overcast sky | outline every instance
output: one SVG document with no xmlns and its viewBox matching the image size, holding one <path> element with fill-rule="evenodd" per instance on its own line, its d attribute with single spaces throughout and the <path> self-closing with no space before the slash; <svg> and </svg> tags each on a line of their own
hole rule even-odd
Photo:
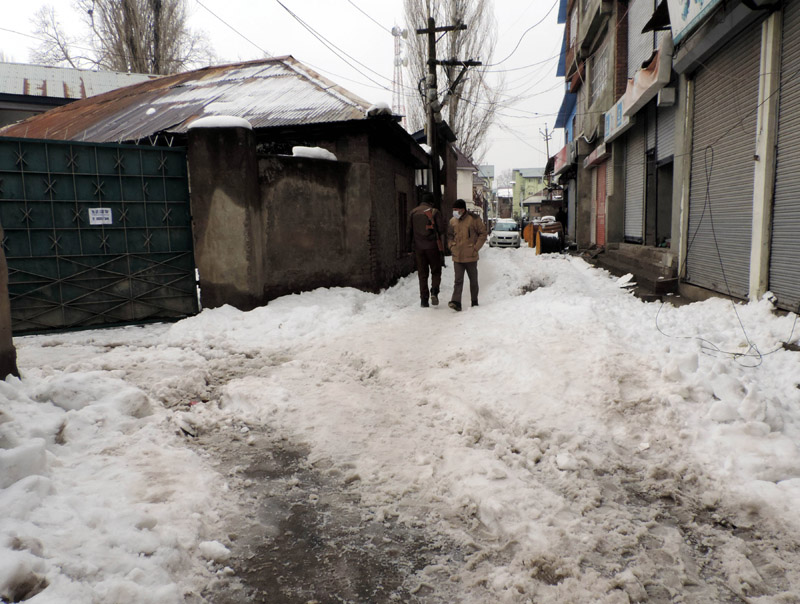
<svg viewBox="0 0 800 604">
<path fill-rule="evenodd" d="M 249 0 L 188 0 L 192 28 L 206 31 L 221 61 L 247 60 L 261 57 L 265 52 L 274 55 L 290 54 L 370 102 L 391 102 L 394 58 L 394 39 L 390 32 L 394 24 L 407 28 L 402 15 L 402 0 L 280 0 L 253 1 Z M 556 23 L 558 0 L 494 0 L 499 40 L 493 63 L 503 62 L 494 69 L 503 70 L 507 85 L 507 99 L 499 111 L 496 126 L 492 129 L 484 163 L 495 165 L 496 173 L 506 169 L 544 167 L 547 157 L 543 132 L 552 129 L 563 92 L 563 78 L 560 83 L 555 74 L 564 26 Z M 71 33 L 79 32 L 79 20 L 70 0 L 32 1 L 24 3 L 6 2 L 0 27 L 0 52 L 7 61 L 28 62 L 30 50 L 39 44 L 32 36 L 31 18 L 42 5 L 50 3 Z M 549 142 L 551 156 L 563 145 L 563 132 L 557 131 Z M 298 19 L 306 23 L 313 33 L 303 26 Z M 520 97 L 516 102 L 510 102 L 511 97 Z"/>
</svg>

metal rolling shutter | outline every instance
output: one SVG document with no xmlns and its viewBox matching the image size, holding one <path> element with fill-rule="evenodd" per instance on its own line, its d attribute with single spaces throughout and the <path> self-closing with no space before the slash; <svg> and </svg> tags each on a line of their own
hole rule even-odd
<svg viewBox="0 0 800 604">
<path fill-rule="evenodd" d="M 778 130 L 776 179 L 772 221 L 772 234 L 769 273 L 769 288 L 777 296 L 779 308 L 796 311 L 800 302 L 800 113 L 796 110 L 800 103 L 800 78 L 797 73 L 800 68 L 800 1 L 791 1 L 785 6 L 782 46 L 781 92 Z"/>
<path fill-rule="evenodd" d="M 625 200 L 624 233 L 625 239 L 629 241 L 642 242 L 643 236 L 644 179 L 646 170 L 645 149 L 645 138 L 643 126 L 639 123 L 633 126 L 627 133 L 627 139 L 625 161 Z"/>
<path fill-rule="evenodd" d="M 748 27 L 734 40 L 705 62 L 695 76 L 694 114 L 686 279 L 691 284 L 745 299 L 748 294 L 752 217 L 754 162 L 758 97 L 761 27 L 754 25 Z"/>
<path fill-rule="evenodd" d="M 658 112 L 656 154 L 656 160 L 660 162 L 674 155 L 675 124 L 676 114 L 676 108 L 674 104 L 673 106 L 658 108 Z"/>
<path fill-rule="evenodd" d="M 656 108 L 655 101 L 651 101 L 640 113 L 643 117 L 646 116 L 645 120 L 646 138 L 646 151 L 650 151 L 656 148 Z"/>
<path fill-rule="evenodd" d="M 634 0 L 629 4 L 628 15 L 628 60 L 627 77 L 632 78 L 637 70 L 641 68 L 643 62 L 650 58 L 654 49 L 654 32 L 640 33 L 647 21 L 653 16 L 654 8 L 654 0 Z"/>
</svg>

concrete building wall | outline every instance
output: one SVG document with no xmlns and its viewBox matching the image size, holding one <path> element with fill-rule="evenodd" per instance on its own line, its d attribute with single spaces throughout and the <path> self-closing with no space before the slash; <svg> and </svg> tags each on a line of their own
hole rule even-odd
<svg viewBox="0 0 800 604">
<path fill-rule="evenodd" d="M 258 173 L 253 132 L 245 128 L 196 128 L 189 131 L 188 142 L 188 156 L 195 259 L 200 278 L 201 304 L 211 309 L 227 303 L 245 310 L 255 308 L 263 302 L 263 242 L 261 224 L 261 204 L 258 186 Z"/>
<path fill-rule="evenodd" d="M 413 260 L 405 250 L 405 212 L 415 205 L 414 166 L 396 147 L 387 148 L 382 135 L 364 131 L 326 136 L 318 131 L 303 136 L 306 145 L 323 147 L 334 152 L 338 161 L 276 154 L 256 155 L 255 136 L 248 129 L 192 129 L 189 135 L 190 184 L 195 235 L 195 256 L 200 277 L 202 306 L 211 307 L 228 304 L 247 310 L 283 295 L 324 287 L 348 286 L 375 292 L 413 271 Z"/>
</svg>

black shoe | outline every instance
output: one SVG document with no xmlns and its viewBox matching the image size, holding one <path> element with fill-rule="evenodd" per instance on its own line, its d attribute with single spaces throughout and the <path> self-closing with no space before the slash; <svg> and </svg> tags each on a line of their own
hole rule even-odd
<svg viewBox="0 0 800 604">
<path fill-rule="evenodd" d="M 479 300 L 473 300 L 471 304 L 472 308 L 473 307 L 479 306 L 478 301 Z"/>
<path fill-rule="evenodd" d="M 450 308 L 456 311 L 461 311 L 462 307 L 460 302 L 451 301 L 448 305 L 449 307 Z"/>
<path fill-rule="evenodd" d="M 431 292 L 430 302 L 433 306 L 437 306 L 439 304 L 438 293 L 439 292 Z"/>
<path fill-rule="evenodd" d="M 429 307 L 429 303 L 427 298 L 421 298 L 421 307 L 425 308 Z"/>
</svg>

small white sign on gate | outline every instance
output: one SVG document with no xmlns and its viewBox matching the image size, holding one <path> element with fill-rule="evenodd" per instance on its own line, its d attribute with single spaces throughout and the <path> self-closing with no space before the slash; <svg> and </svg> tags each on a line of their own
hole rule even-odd
<svg viewBox="0 0 800 604">
<path fill-rule="evenodd" d="M 90 225 L 108 225 L 112 224 L 112 212 L 111 208 L 89 208 L 89 219 Z"/>
</svg>

